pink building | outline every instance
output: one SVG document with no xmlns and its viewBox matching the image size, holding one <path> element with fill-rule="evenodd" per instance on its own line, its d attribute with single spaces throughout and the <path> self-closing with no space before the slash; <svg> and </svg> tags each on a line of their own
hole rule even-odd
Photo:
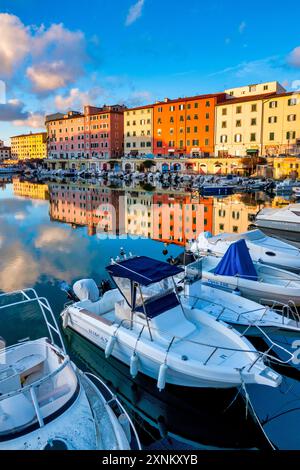
<svg viewBox="0 0 300 470">
<path fill-rule="evenodd" d="M 124 126 L 123 114 L 125 107 L 120 105 L 113 106 L 104 106 L 101 108 L 90 106 L 85 106 L 83 113 L 71 111 L 64 115 L 59 113 L 52 115 L 46 116 L 46 124 L 48 139 L 48 158 L 53 159 L 109 159 L 123 156 Z"/>
</svg>

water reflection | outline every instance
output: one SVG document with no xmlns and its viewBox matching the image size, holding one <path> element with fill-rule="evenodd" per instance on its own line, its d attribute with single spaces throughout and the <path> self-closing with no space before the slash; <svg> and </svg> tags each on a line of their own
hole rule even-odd
<svg viewBox="0 0 300 470">
<path fill-rule="evenodd" d="M 39 294 L 47 297 L 58 317 L 66 299 L 59 287 L 61 279 L 71 283 L 80 278 L 91 277 L 98 281 L 106 277 L 105 268 L 111 257 L 117 257 L 121 245 L 128 251 L 138 255 L 147 254 L 158 259 L 164 259 L 162 242 L 168 242 L 168 255 L 176 256 L 182 249 L 181 245 L 197 236 L 200 231 L 208 230 L 214 234 L 224 231 L 235 232 L 245 232 L 253 221 L 257 212 L 265 205 L 280 207 L 288 202 L 280 197 L 272 198 L 262 193 L 238 194 L 224 198 L 204 197 L 186 187 L 167 188 L 148 185 L 112 186 L 96 184 L 92 182 L 53 181 L 47 184 L 14 178 L 12 185 L 8 181 L 0 187 L 0 290 L 7 291 L 28 287 L 35 287 Z M 263 447 L 264 442 L 250 415 L 245 420 L 245 406 L 240 397 L 230 406 L 237 391 L 210 392 L 205 391 L 175 390 L 170 387 L 160 395 L 148 378 L 137 377 L 136 384 L 129 378 L 127 368 L 111 358 L 109 362 L 104 360 L 102 352 L 75 333 L 68 333 L 68 349 L 78 364 L 99 374 L 112 386 L 128 406 L 142 433 L 144 445 L 164 448 L 181 447 Z M 16 332 L 16 324 L 19 338 L 35 335 L 38 331 L 31 312 L 27 312 L 32 331 L 25 331 L 25 319 L 6 319 L 6 334 L 11 335 Z M 257 396 L 257 406 L 262 409 L 265 397 L 269 397 L 280 406 L 281 391 L 254 389 L 253 399 Z M 98 233 L 110 235 L 107 239 Z"/>
</svg>

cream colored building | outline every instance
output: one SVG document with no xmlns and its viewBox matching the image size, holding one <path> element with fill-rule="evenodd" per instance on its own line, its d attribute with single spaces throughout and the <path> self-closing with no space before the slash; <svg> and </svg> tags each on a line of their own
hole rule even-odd
<svg viewBox="0 0 300 470">
<path fill-rule="evenodd" d="M 300 93 L 284 93 L 270 99 L 264 103 L 263 118 L 263 154 L 271 155 L 290 154 L 295 155 L 300 153 Z"/>
<path fill-rule="evenodd" d="M 134 192 L 125 193 L 125 232 L 133 236 L 149 238 L 153 238 L 153 197 L 152 193 L 142 192 Z"/>
<path fill-rule="evenodd" d="M 241 233 L 247 231 L 249 226 L 254 222 L 257 213 L 260 209 L 259 205 L 249 197 L 249 201 L 245 201 L 241 195 L 235 195 L 230 198 L 214 198 L 213 207 L 213 232 L 215 235 L 226 232 L 233 233 Z"/>
<path fill-rule="evenodd" d="M 153 143 L 152 139 L 153 129 L 153 106 L 143 106 L 145 107 L 132 108 L 124 112 L 124 151 L 125 155 L 145 155 L 153 153 Z"/>
<path fill-rule="evenodd" d="M 11 137 L 11 157 L 19 160 L 36 159 L 43 159 L 47 157 L 47 132 L 41 132 L 39 133 L 33 133 L 20 135 Z"/>
<path fill-rule="evenodd" d="M 252 84 L 240 87 L 232 88 L 225 90 L 225 93 L 233 97 L 253 96 L 255 95 L 271 93 L 283 93 L 286 91 L 276 80 L 271 82 L 267 82 L 258 84 Z"/>
<path fill-rule="evenodd" d="M 261 155 L 262 149 L 262 120 L 264 103 L 269 95 L 254 95 L 254 96 L 231 98 L 227 101 L 216 106 L 215 149 L 215 156 L 234 156 L 257 155 Z M 274 93 L 272 96 L 276 96 Z"/>
</svg>

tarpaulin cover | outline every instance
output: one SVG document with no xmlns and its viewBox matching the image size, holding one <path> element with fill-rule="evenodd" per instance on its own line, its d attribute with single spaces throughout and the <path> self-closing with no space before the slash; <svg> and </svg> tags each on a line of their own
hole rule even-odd
<svg viewBox="0 0 300 470">
<path fill-rule="evenodd" d="M 243 278 L 256 281 L 257 279 L 257 274 L 247 247 L 245 240 L 241 239 L 234 243 L 232 243 L 215 269 L 213 273 L 224 276 L 234 276 L 238 275 Z"/>
<path fill-rule="evenodd" d="M 165 262 L 160 261 L 144 256 L 140 256 L 117 262 L 106 267 L 107 272 L 113 277 L 120 277 L 129 279 L 142 285 L 147 286 L 153 283 L 158 282 L 169 277 L 174 276 L 184 271 L 183 269 Z"/>
</svg>

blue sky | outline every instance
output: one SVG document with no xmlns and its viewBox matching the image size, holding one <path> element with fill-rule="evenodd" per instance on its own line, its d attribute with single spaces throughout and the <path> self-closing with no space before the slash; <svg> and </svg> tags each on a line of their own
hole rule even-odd
<svg viewBox="0 0 300 470">
<path fill-rule="evenodd" d="M 40 129 L 46 112 L 62 111 L 72 108 L 79 109 L 85 101 L 100 105 L 104 103 L 123 102 L 129 105 L 138 105 L 164 98 L 219 91 L 234 86 L 270 80 L 278 80 L 291 90 L 295 81 L 300 80 L 300 48 L 299 25 L 300 3 L 293 1 L 288 3 L 287 8 L 276 8 L 275 2 L 254 0 L 249 4 L 235 1 L 161 0 L 88 0 L 78 2 L 69 0 L 45 2 L 34 0 L 0 0 L 0 77 L 6 84 L 6 103 L 0 101 L 0 139 L 26 131 Z"/>
</svg>

